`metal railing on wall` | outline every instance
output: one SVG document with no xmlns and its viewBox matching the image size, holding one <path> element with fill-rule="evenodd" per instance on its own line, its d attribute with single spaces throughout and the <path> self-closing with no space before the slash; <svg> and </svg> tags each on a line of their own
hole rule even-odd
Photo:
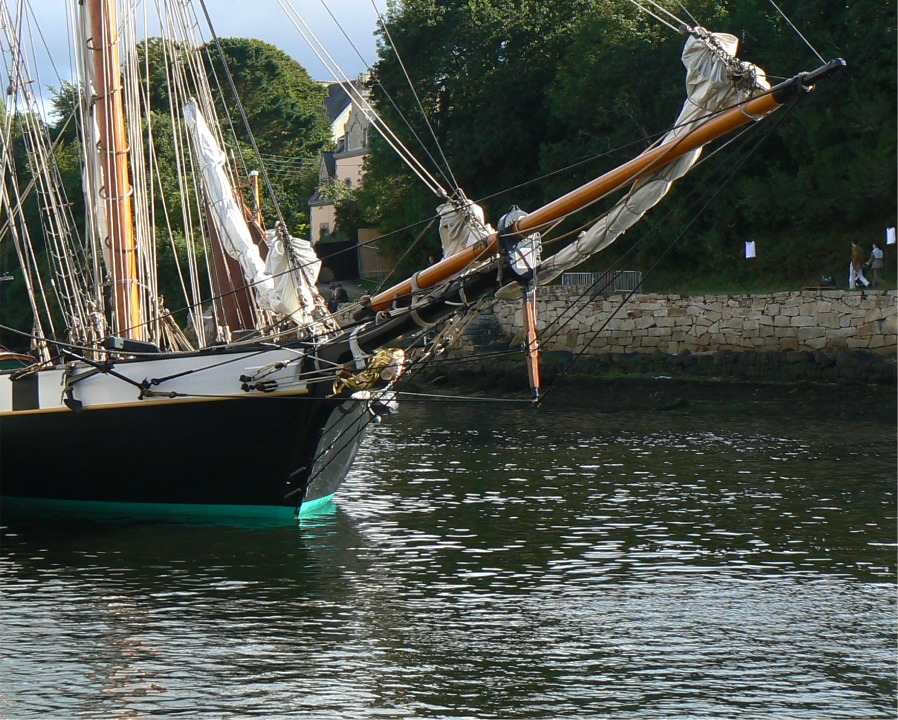
<svg viewBox="0 0 898 720">
<path fill-rule="evenodd" d="M 567 272 L 562 274 L 561 279 L 562 286 L 592 286 L 597 293 L 608 294 L 641 290 L 642 282 L 642 273 L 638 271 L 608 271 L 604 272 Z"/>
</svg>

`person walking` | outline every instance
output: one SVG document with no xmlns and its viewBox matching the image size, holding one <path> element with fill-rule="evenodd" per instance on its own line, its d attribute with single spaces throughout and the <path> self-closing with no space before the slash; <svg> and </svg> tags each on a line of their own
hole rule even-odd
<svg viewBox="0 0 898 720">
<path fill-rule="evenodd" d="M 873 276 L 872 287 L 882 286 L 884 283 L 882 272 L 884 264 L 883 252 L 879 243 L 873 243 L 871 254 L 866 265 L 872 268 L 874 274 Z"/>
<path fill-rule="evenodd" d="M 853 240 L 852 244 L 851 259 L 849 271 L 849 289 L 854 289 L 859 279 L 864 284 L 865 288 L 869 287 L 870 283 L 865 277 L 863 273 L 863 267 L 864 263 L 862 250 L 857 241 Z"/>
</svg>

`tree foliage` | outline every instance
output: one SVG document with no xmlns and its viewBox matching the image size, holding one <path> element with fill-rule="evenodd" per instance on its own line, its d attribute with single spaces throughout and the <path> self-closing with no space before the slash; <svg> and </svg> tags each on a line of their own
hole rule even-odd
<svg viewBox="0 0 898 720">
<path fill-rule="evenodd" d="M 260 165 L 253 148 L 253 140 L 265 166 L 271 193 L 263 193 L 263 214 L 272 220 L 278 217 L 270 194 L 276 197 L 278 210 L 293 233 L 298 235 L 308 233 L 308 200 L 316 178 L 318 154 L 330 140 L 330 126 L 322 106 L 326 92 L 323 85 L 313 80 L 301 65 L 281 50 L 261 40 L 242 38 L 221 38 L 217 44 L 207 46 L 203 61 L 215 94 L 218 115 L 230 128 L 225 138 L 244 168 L 253 169 Z M 172 93 L 177 92 L 177 84 L 173 81 L 171 64 L 167 57 L 178 53 L 178 48 L 167 47 L 161 38 L 150 38 L 139 47 L 152 107 L 163 113 L 170 109 Z"/>
<path fill-rule="evenodd" d="M 317 179 L 318 155 L 330 140 L 329 122 L 324 111 L 325 88 L 311 78 L 303 67 L 283 52 L 262 41 L 238 38 L 223 38 L 218 46 L 209 47 L 205 64 L 213 89 L 222 89 L 216 100 L 221 118 L 234 120 L 233 132 L 224 134 L 234 157 L 245 160 L 246 169 L 260 167 L 252 149 L 246 124 L 251 128 L 262 159 L 271 163 L 268 178 L 280 211 L 290 231 L 297 236 L 308 232 L 308 201 Z M 178 149 L 171 126 L 173 97 L 185 91 L 175 82 L 172 56 L 182 63 L 188 61 L 186 50 L 152 37 L 139 46 L 141 85 L 146 91 L 152 110 L 129 122 L 138 122 L 146 138 L 152 135 L 153 169 L 152 185 L 155 208 L 157 255 L 160 266 L 160 290 L 172 310 L 178 308 L 177 298 L 182 297 L 181 284 L 174 270 L 187 265 L 186 232 L 179 225 L 187 215 L 181 212 L 193 183 L 179 181 Z M 56 143 L 54 154 L 80 233 L 84 231 L 85 204 L 82 195 L 82 155 L 75 117 L 80 89 L 65 82 L 53 94 L 52 107 L 55 116 L 47 129 Z M 11 282 L 0 285 L 0 300 L 6 321 L 16 320 L 16 327 L 29 326 L 30 311 L 22 282 Z M 36 193 L 26 199 L 25 212 L 42 264 L 46 264 Z M 16 170 L 21 188 L 32 179 L 18 122 L 13 118 Z M 17 263 L 11 242 L 0 246 L 0 272 L 15 271 Z M 277 217 L 266 186 L 263 190 L 263 214 L 271 224 Z M 244 124 L 233 94 L 232 79 L 248 122 Z M 11 344 L 17 340 L 4 336 L 0 340 Z"/>
<path fill-rule="evenodd" d="M 393 43 L 416 88 L 436 138 L 462 188 L 473 198 L 484 198 L 488 217 L 494 221 L 512 202 L 530 210 L 639 151 L 668 128 L 683 99 L 682 38 L 627 3 L 609 3 L 599 0 L 561 0 L 551 3 L 509 0 L 406 0 L 391 7 L 388 20 L 389 37 L 382 32 L 374 88 L 376 107 L 419 157 L 428 157 L 413 136 L 421 137 L 432 158 L 441 160 L 389 41 Z M 827 82 L 792 110 L 783 110 L 725 153 L 712 156 L 651 215 L 646 227 L 662 241 L 646 240 L 629 261 L 645 269 L 665 254 L 664 264 L 671 272 L 723 274 L 737 281 L 747 264 L 739 261 L 743 240 L 755 239 L 761 252 L 750 272 L 802 282 L 820 273 L 834 274 L 847 262 L 849 238 L 858 237 L 866 244 L 880 238 L 885 226 L 895 224 L 896 168 L 895 8 L 891 4 L 865 0 L 849 4 L 825 0 L 791 7 L 790 21 L 828 58 L 842 55 L 850 67 L 841 77 Z M 774 82 L 823 64 L 770 3 L 727 0 L 697 0 L 665 5 L 682 17 L 684 4 L 702 26 L 740 37 L 740 56 L 765 68 Z M 417 219 L 432 216 L 436 198 L 419 188 L 383 143 L 375 143 L 360 201 L 360 212 L 384 230 L 398 255 L 414 240 Z M 435 231 L 416 255 L 423 257 L 438 247 Z"/>
</svg>

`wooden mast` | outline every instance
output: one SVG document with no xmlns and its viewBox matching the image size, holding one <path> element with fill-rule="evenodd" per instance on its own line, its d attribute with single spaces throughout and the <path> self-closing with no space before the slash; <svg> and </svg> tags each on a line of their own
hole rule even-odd
<svg viewBox="0 0 898 720">
<path fill-rule="evenodd" d="M 512 232 L 523 236 L 581 209 L 605 195 L 618 189 L 700 147 L 744 125 L 761 119 L 801 93 L 812 89 L 816 81 L 844 67 L 844 61 L 838 58 L 810 73 L 799 75 L 778 85 L 768 92 L 714 116 L 683 136 L 646 151 L 635 158 L 518 220 L 510 228 Z M 494 232 L 482 241 L 459 252 L 417 273 L 414 277 L 396 285 L 372 298 L 370 309 L 376 312 L 389 309 L 395 300 L 410 297 L 414 288 L 428 288 L 450 278 L 473 262 L 490 257 L 499 250 L 498 234 Z"/>
<path fill-rule="evenodd" d="M 111 258 L 116 331 L 120 336 L 135 340 L 145 340 L 146 334 L 141 315 L 141 303 L 131 197 L 132 191 L 129 179 L 128 147 L 123 110 L 122 89 L 114 0 L 89 0 L 90 20 L 90 32 L 89 49 L 93 51 L 96 95 L 94 99 L 99 136 L 98 149 L 104 184 L 101 192 L 105 205 Z"/>
</svg>

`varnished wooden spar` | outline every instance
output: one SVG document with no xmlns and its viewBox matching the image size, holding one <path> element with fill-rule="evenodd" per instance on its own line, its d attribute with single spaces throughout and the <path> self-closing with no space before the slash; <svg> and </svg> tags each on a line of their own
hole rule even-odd
<svg viewBox="0 0 898 720">
<path fill-rule="evenodd" d="M 536 321 L 536 312 L 534 292 L 526 283 L 523 289 L 523 308 L 526 344 L 526 361 L 530 388 L 533 402 L 538 404 L 540 397 L 539 344 Z"/>
<path fill-rule="evenodd" d="M 124 118 L 116 20 L 114 3 L 92 0 L 89 5 L 91 26 L 90 48 L 94 54 L 97 124 L 99 131 L 99 145 L 100 161 L 103 167 L 106 214 L 112 258 L 116 331 L 120 335 L 135 340 L 145 340 L 145 330 L 142 319 L 135 239 L 133 225 L 131 188 L 128 165 L 128 145 Z"/>
<path fill-rule="evenodd" d="M 810 73 L 803 73 L 776 86 L 768 92 L 710 118 L 693 130 L 680 137 L 646 151 L 633 159 L 552 202 L 530 213 L 513 224 L 513 231 L 523 236 L 579 210 L 607 194 L 616 190 L 700 147 L 729 133 L 750 122 L 761 119 L 796 97 L 802 92 L 811 90 L 816 81 L 844 67 L 844 61 L 838 58 Z M 481 241 L 421 271 L 411 278 L 388 289 L 372 298 L 371 310 L 378 311 L 389 309 L 396 299 L 409 297 L 415 288 L 428 288 L 447 280 L 477 260 L 493 256 L 498 250 L 498 235 L 494 233 Z"/>
</svg>

